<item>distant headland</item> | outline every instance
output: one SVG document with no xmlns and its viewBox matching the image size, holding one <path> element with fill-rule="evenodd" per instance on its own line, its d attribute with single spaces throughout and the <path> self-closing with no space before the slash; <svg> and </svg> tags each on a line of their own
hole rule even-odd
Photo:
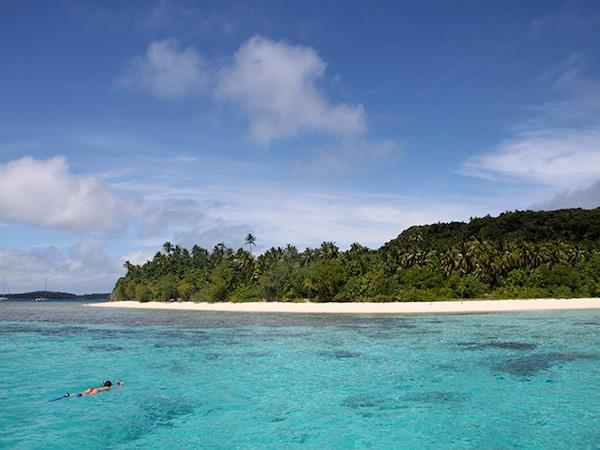
<svg viewBox="0 0 600 450">
<path fill-rule="evenodd" d="M 110 295 L 109 293 L 98 293 L 84 294 L 80 295 L 71 293 L 64 292 L 42 291 L 34 291 L 30 292 L 7 294 L 3 296 L 11 300 L 29 300 L 42 297 L 48 300 L 87 300 L 102 301 L 107 300 Z"/>
</svg>

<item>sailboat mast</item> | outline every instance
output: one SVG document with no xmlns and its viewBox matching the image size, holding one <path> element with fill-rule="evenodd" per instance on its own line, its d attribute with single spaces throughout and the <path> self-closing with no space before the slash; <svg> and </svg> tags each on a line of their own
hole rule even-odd
<svg viewBox="0 0 600 450">
<path fill-rule="evenodd" d="M 3 277 L 2 284 L 2 292 L 0 292 L 0 300 L 5 301 L 3 300 L 8 300 L 7 293 L 6 277 Z"/>
</svg>

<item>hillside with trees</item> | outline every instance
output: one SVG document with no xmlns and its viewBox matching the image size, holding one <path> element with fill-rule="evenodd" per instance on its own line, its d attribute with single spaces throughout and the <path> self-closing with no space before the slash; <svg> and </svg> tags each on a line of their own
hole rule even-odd
<svg viewBox="0 0 600 450">
<path fill-rule="evenodd" d="M 126 274 L 118 280 L 111 296 L 111 300 L 166 301 L 175 299 L 187 301 L 236 302 L 264 300 L 269 301 L 423 301 L 471 298 L 489 298 L 600 297 L 600 208 L 591 210 L 573 209 L 554 211 L 525 211 L 504 213 L 497 217 L 475 218 L 466 223 L 454 222 L 411 227 L 375 251 L 356 243 L 343 252 L 332 242 L 323 242 L 319 248 L 310 248 L 300 251 L 295 246 L 274 247 L 257 256 L 253 254 L 256 237 L 248 234 L 244 248 L 233 249 L 219 243 L 211 251 L 194 245 L 191 250 L 166 242 L 152 260 L 140 266 L 125 262 Z"/>
</svg>

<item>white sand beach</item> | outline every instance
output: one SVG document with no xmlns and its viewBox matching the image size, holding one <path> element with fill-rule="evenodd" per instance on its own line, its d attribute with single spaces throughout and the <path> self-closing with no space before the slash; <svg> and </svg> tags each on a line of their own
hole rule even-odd
<svg viewBox="0 0 600 450">
<path fill-rule="evenodd" d="M 413 302 L 368 303 L 359 302 L 337 303 L 313 303 L 259 302 L 237 303 L 203 303 L 185 302 L 177 303 L 121 301 L 88 304 L 93 307 L 112 308 L 158 309 L 178 311 L 182 310 L 199 311 L 233 312 L 272 313 L 350 314 L 421 314 L 444 313 L 480 313 L 503 312 L 561 310 L 600 309 L 600 298 L 583 298 L 578 299 L 541 299 L 519 300 L 489 300 Z"/>
</svg>

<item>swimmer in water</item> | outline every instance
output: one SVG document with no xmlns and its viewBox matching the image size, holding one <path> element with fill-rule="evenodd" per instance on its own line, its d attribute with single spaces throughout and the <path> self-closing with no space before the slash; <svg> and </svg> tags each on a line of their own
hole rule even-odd
<svg viewBox="0 0 600 450">
<path fill-rule="evenodd" d="M 116 380 L 114 384 L 109 380 L 106 380 L 101 386 L 95 387 L 91 387 L 79 393 L 75 394 L 68 393 L 64 395 L 67 397 L 76 397 L 89 396 L 94 395 L 100 392 L 111 390 L 115 386 L 124 387 L 124 382 L 120 381 L 121 380 Z"/>
</svg>

